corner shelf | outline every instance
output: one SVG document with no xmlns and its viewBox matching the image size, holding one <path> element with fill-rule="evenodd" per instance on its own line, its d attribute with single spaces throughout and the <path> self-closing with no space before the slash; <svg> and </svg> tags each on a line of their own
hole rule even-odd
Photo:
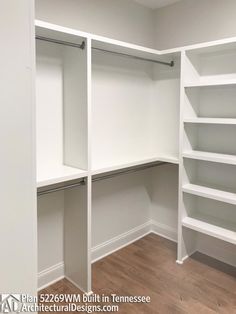
<svg viewBox="0 0 236 314">
<path fill-rule="evenodd" d="M 87 176 L 87 171 L 80 169 L 63 165 L 57 167 L 45 169 L 38 171 L 37 178 L 37 186 L 38 188 L 54 184 L 60 183 L 71 180 L 82 178 Z"/>
<path fill-rule="evenodd" d="M 182 190 L 184 191 L 183 192 L 194 195 L 202 197 L 208 198 L 219 201 L 224 202 L 231 204 L 236 205 L 236 193 L 227 192 L 217 189 L 215 189 L 199 185 L 193 184 L 184 184 Z"/>
<path fill-rule="evenodd" d="M 179 162 L 180 161 L 176 158 L 174 157 L 168 157 L 161 156 L 159 157 L 155 157 L 137 160 L 135 162 L 135 160 L 127 162 L 123 162 L 119 164 L 96 168 L 92 169 L 92 175 L 96 175 L 105 173 L 113 171 L 120 170 L 126 168 L 134 167 L 156 162 L 165 162 L 169 163 L 178 164 Z"/>
<path fill-rule="evenodd" d="M 201 118 L 195 117 L 197 118 L 184 118 L 183 122 L 186 123 L 204 124 L 215 124 L 232 125 L 236 125 L 236 119 L 228 118 Z"/>
<path fill-rule="evenodd" d="M 198 232 L 211 236 L 224 241 L 228 242 L 232 244 L 236 244 L 236 227 L 228 224 L 228 225 L 224 222 L 218 219 L 217 224 L 215 224 L 209 223 L 215 218 L 206 216 L 200 215 L 199 214 L 196 218 L 186 217 L 183 219 L 182 224 L 185 227 Z M 222 225 L 225 227 L 220 227 L 217 225 Z"/>
<path fill-rule="evenodd" d="M 236 165 L 236 156 L 234 155 L 223 154 L 200 151 L 191 150 L 189 151 L 184 151 L 182 155 L 185 158 L 187 158 L 199 160 L 214 162 L 223 163 L 227 164 Z"/>
</svg>

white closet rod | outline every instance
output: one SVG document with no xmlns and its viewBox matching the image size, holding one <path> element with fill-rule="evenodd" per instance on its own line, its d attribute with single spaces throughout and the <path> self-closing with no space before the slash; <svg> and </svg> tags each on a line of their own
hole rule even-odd
<svg viewBox="0 0 236 314">
<path fill-rule="evenodd" d="M 73 43 L 65 41 L 59 40 L 54 39 L 41 36 L 36 36 L 35 38 L 38 40 L 45 41 L 58 44 L 62 45 L 69 46 L 77 48 L 84 49 L 85 47 L 85 41 L 84 41 L 80 44 Z"/>
<path fill-rule="evenodd" d="M 139 166 L 136 167 L 131 169 L 126 169 L 114 172 L 114 173 L 109 174 L 96 177 L 91 180 L 94 182 L 96 182 L 102 180 L 111 178 L 116 176 L 139 171 L 154 167 L 155 167 L 166 164 L 166 162 L 155 162 L 157 163 L 147 165 Z M 85 179 L 76 183 L 56 188 L 53 188 L 37 192 L 37 196 L 41 196 L 47 194 L 59 191 L 70 189 L 75 187 L 82 186 L 86 184 L 86 180 Z"/>
<path fill-rule="evenodd" d="M 168 62 L 161 61 L 157 60 L 149 59 L 132 55 L 131 55 L 124 53 L 112 51 L 100 48 L 92 47 L 93 50 L 95 50 L 108 53 L 119 55 L 125 57 L 136 59 L 138 60 L 150 62 L 164 65 L 172 67 L 174 66 L 174 61 Z"/>
</svg>

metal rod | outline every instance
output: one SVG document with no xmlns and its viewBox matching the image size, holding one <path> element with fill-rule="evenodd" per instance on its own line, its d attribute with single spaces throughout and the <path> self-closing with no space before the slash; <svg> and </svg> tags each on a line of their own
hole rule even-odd
<svg viewBox="0 0 236 314">
<path fill-rule="evenodd" d="M 126 169 L 119 171 L 117 171 L 113 173 L 101 176 L 92 179 L 93 183 L 94 182 L 106 179 L 113 178 L 113 177 L 129 173 L 133 173 L 139 171 L 154 167 L 162 165 L 167 164 L 166 162 L 160 162 L 153 164 L 145 165 L 131 169 Z"/>
<path fill-rule="evenodd" d="M 84 49 L 85 47 L 85 41 L 84 41 L 80 44 L 73 43 L 65 41 L 59 40 L 54 39 L 41 36 L 36 36 L 36 39 L 39 40 L 45 41 L 53 43 L 62 45 L 69 46 L 77 48 Z"/>
<path fill-rule="evenodd" d="M 166 164 L 166 162 L 161 162 L 153 164 L 138 166 L 137 167 L 130 169 L 126 169 L 120 170 L 110 174 L 100 176 L 92 179 L 93 183 L 94 182 L 115 177 L 116 176 L 132 173 L 154 167 Z M 80 186 L 85 185 L 85 180 L 72 184 L 56 188 L 53 188 L 42 191 L 37 193 L 37 196 L 41 196 L 46 194 L 50 194 L 51 193 L 65 190 L 73 188 Z"/>
<path fill-rule="evenodd" d="M 141 57 L 131 55 L 123 53 L 112 51 L 100 48 L 92 47 L 93 50 L 101 51 L 102 52 L 106 52 L 108 53 L 120 55 L 125 57 L 132 58 L 144 61 L 151 62 L 164 65 L 172 67 L 174 66 L 174 61 L 168 62 L 161 61 L 157 60 L 149 59 Z"/>
<path fill-rule="evenodd" d="M 48 189 L 37 193 L 37 196 L 39 196 L 55 192 L 69 189 L 80 186 L 85 185 L 85 181 L 80 181 L 80 182 L 72 184 L 69 185 L 56 188 Z"/>
</svg>

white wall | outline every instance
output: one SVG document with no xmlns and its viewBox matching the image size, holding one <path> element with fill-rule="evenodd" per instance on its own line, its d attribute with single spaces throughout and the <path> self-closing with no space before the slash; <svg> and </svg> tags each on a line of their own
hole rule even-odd
<svg viewBox="0 0 236 314">
<path fill-rule="evenodd" d="M 155 10 L 155 44 L 156 48 L 161 49 L 171 48 L 219 39 L 236 36 L 236 20 L 235 16 L 236 10 L 236 0 L 183 0 L 172 5 Z"/>
<path fill-rule="evenodd" d="M 36 0 L 36 18 L 50 22 L 101 35 L 142 45 L 159 49 L 171 48 L 229 37 L 236 36 L 236 21 L 235 17 L 236 7 L 236 0 L 183 0 L 174 4 L 155 10 L 149 9 L 131 0 L 43 0 Z"/>
<path fill-rule="evenodd" d="M 32 49 L 34 40 L 33 32 L 33 1 L 29 0 L 16 1 L 12 0 L 2 0 L 1 4 L 0 19 L 0 36 L 1 40 L 0 77 L 1 84 L 0 103 L 0 132 L 1 144 L 0 167 L 1 178 L 0 187 L 1 202 L 0 219 L 1 255 L 0 280 L 0 293 L 26 293 L 32 295 L 36 294 L 37 279 L 36 275 L 37 271 L 36 214 L 36 191 L 34 141 L 34 110 L 32 71 L 33 67 L 33 53 Z"/>
<path fill-rule="evenodd" d="M 36 0 L 36 18 L 50 22 L 92 33 L 138 44 L 152 47 L 154 38 L 153 27 L 152 10 L 138 4 L 130 0 L 59 0 Z"/>
</svg>

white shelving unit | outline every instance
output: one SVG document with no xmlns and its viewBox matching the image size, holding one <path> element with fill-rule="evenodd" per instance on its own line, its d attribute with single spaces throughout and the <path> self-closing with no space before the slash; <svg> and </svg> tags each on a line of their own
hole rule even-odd
<svg viewBox="0 0 236 314">
<path fill-rule="evenodd" d="M 41 39 L 36 41 L 36 100 L 37 166 L 37 184 L 39 188 L 50 184 L 54 184 L 86 176 L 86 172 L 88 168 L 87 159 L 87 106 L 86 79 L 87 75 L 86 71 L 86 50 L 84 50 L 47 41 Z M 81 42 L 87 39 L 80 37 L 76 40 Z"/>
<path fill-rule="evenodd" d="M 44 194 L 39 194 L 38 201 L 39 233 L 39 256 L 40 288 L 46 284 L 45 267 L 50 269 L 49 260 L 54 261 L 55 269 L 51 272 L 65 276 L 84 291 L 91 292 L 91 204 L 96 194 L 97 183 L 93 183 L 93 196 L 91 192 L 92 176 L 104 175 L 125 170 L 160 162 L 178 164 L 179 97 L 180 83 L 179 66 L 180 51 L 163 55 L 158 51 L 54 25 L 36 20 L 36 35 L 42 39 L 37 41 L 37 143 L 38 187 Z M 140 183 L 141 191 L 133 185 L 136 190 L 132 206 L 127 197 L 123 206 L 133 207 L 132 212 L 141 206 L 150 206 L 144 182 Z M 53 242 L 65 248 L 52 253 L 49 249 Z M 174 67 L 157 63 L 155 61 L 170 63 L 174 58 L 175 62 Z M 76 45 L 80 45 L 85 41 L 85 49 L 79 49 Z M 83 186 L 75 186 L 79 180 L 83 180 Z M 128 58 L 122 54 L 127 54 L 141 59 Z M 144 207 L 136 220 L 143 215 Z M 126 179 L 132 182 L 132 175 Z M 115 186 L 116 180 L 110 184 Z M 170 87 L 174 93 L 169 93 Z M 45 234 L 49 235 L 46 241 Z"/>
<path fill-rule="evenodd" d="M 236 81 L 236 68 L 232 62 L 236 55 L 236 47 L 234 43 L 222 43 L 222 45 L 200 47 L 200 46 L 182 52 L 181 118 L 180 139 L 182 153 L 180 157 L 179 204 L 179 226 L 178 259 L 179 264 L 188 256 L 198 249 L 200 234 L 236 245 L 236 192 L 235 171 L 236 159 L 235 140 L 236 136 L 235 119 L 236 109 L 235 105 Z"/>
<path fill-rule="evenodd" d="M 197 249 L 198 235 L 203 234 L 235 245 L 236 199 L 235 167 L 236 163 L 236 136 L 232 136 L 236 130 L 236 67 L 235 62 L 236 46 L 233 40 L 205 44 L 163 51 L 159 51 L 43 22 L 36 20 L 36 35 L 44 38 L 37 40 L 37 74 L 36 78 L 37 118 L 37 186 L 47 194 L 38 196 L 39 244 L 39 287 L 46 285 L 52 280 L 65 276 L 85 292 L 91 292 L 91 255 L 100 250 L 104 256 L 108 247 L 113 251 L 112 240 L 124 245 L 116 224 L 120 223 L 125 236 L 131 236 L 124 227 L 126 216 L 137 238 L 141 231 L 150 232 L 150 220 L 145 220 L 153 207 L 158 207 L 158 213 L 168 211 L 164 218 L 176 226 L 177 220 L 175 214 L 177 207 L 173 186 L 174 176 L 167 173 L 173 182 L 167 182 L 164 166 L 160 172 L 165 184 L 165 189 L 155 169 L 125 176 L 123 180 L 110 177 L 111 173 L 120 172 L 126 169 L 161 162 L 179 165 L 178 254 L 177 262 L 182 263 L 185 258 Z M 92 250 L 91 228 L 101 228 L 99 239 L 104 245 L 95 242 L 95 249 Z M 105 225 L 112 242 L 104 237 L 104 217 L 109 220 Z M 175 235 L 175 231 L 167 225 L 165 236 Z M 94 181 L 107 175 L 110 179 L 103 183 Z M 174 68 L 154 61 L 169 63 L 174 60 Z M 56 249 L 52 251 L 53 241 L 57 243 Z M 77 47 L 84 42 L 84 50 Z M 140 58 L 128 59 L 126 55 Z M 46 278 L 47 269 L 50 275 Z M 161 222 L 159 228 L 164 229 Z"/>
</svg>

